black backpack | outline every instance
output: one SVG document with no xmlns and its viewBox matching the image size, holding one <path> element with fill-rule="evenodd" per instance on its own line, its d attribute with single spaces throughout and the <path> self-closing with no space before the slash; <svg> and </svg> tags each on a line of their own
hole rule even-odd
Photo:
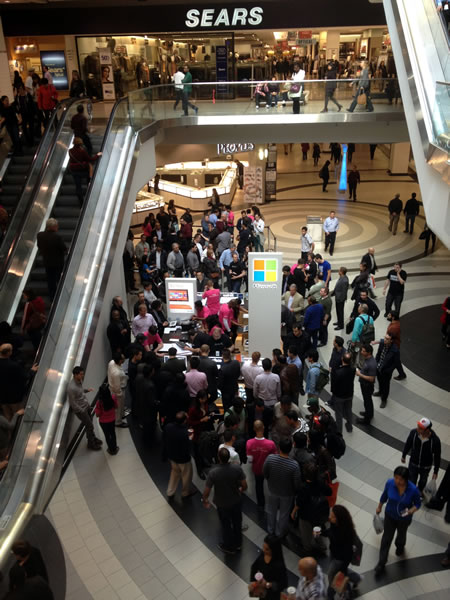
<svg viewBox="0 0 450 600">
<path fill-rule="evenodd" d="M 219 447 L 220 443 L 219 434 L 215 431 L 205 431 L 207 432 L 202 432 L 199 438 L 199 453 L 208 465 L 212 465 L 216 460 Z"/>
<path fill-rule="evenodd" d="M 321 365 L 318 367 L 313 367 L 319 369 L 319 373 L 316 380 L 315 391 L 317 394 L 320 393 L 329 382 L 330 378 L 329 374 L 329 370 L 324 367 Z"/>
<path fill-rule="evenodd" d="M 375 337 L 375 329 L 374 324 L 369 322 L 370 318 L 368 315 L 366 320 L 363 319 L 361 315 L 357 316 L 363 321 L 363 327 L 360 334 L 360 342 L 363 344 L 370 344 L 370 342 L 374 341 Z"/>
<path fill-rule="evenodd" d="M 331 432 L 327 434 L 326 441 L 326 447 L 331 454 L 335 459 L 341 458 L 345 453 L 346 448 L 346 444 L 344 439 L 342 435 L 336 431 L 337 432 Z"/>
<path fill-rule="evenodd" d="M 330 509 L 327 497 L 321 495 L 319 496 L 312 496 L 310 503 L 311 514 L 313 514 L 315 522 L 322 524 L 326 523 L 328 521 Z"/>
</svg>

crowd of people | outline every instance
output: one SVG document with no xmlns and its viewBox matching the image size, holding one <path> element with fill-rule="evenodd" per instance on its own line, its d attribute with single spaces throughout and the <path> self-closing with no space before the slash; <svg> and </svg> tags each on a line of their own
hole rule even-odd
<svg viewBox="0 0 450 600">
<path fill-rule="evenodd" d="M 182 499 L 195 495 L 192 463 L 204 485 L 201 502 L 209 509 L 212 494 L 221 529 L 220 549 L 226 554 L 237 554 L 242 546 L 242 495 L 249 489 L 243 464 L 250 463 L 259 513 L 266 516 L 267 537 L 262 551 L 252 567 L 249 588 L 252 597 L 278 597 L 287 584 L 281 541 L 293 534 L 300 542 L 299 584 L 293 598 L 305 600 L 311 585 L 319 590 L 318 598 L 332 598 L 345 590 L 350 594 L 361 579 L 349 566 L 361 561 L 362 546 L 348 509 L 339 503 L 337 462 L 347 450 L 342 425 L 350 435 L 354 425 L 352 406 L 355 380 L 360 386 L 365 408 L 355 423 L 368 428 L 375 414 L 373 397 L 380 396 L 380 408 L 386 407 L 392 375 L 398 369 L 397 381 L 406 378 L 400 359 L 400 311 L 408 275 L 398 262 L 387 272 L 383 291 L 386 295 L 385 315 L 390 322 L 382 338 L 376 340 L 374 323 L 380 314 L 375 298 L 374 275 L 378 269 L 374 247 L 361 258 L 360 271 L 350 283 L 346 267 L 340 267 L 335 288 L 330 292 L 333 270 L 331 263 L 318 253 L 305 225 L 300 233 L 301 255 L 296 264 L 283 267 L 281 307 L 283 324 L 281 348 L 274 348 L 272 356 L 264 358 L 256 351 L 249 360 L 238 360 L 233 356 L 242 305 L 239 296 L 222 305 L 217 283 L 202 272 L 193 270 L 204 302 L 198 301 L 187 337 L 192 356 L 179 358 L 173 346 L 164 360 L 160 352 L 167 319 L 164 309 L 164 285 L 157 278 L 168 274 L 163 265 L 171 264 L 172 274 L 183 275 L 189 269 L 186 254 L 196 252 L 201 259 L 204 247 L 213 246 L 204 258 L 216 259 L 217 246 L 225 236 L 228 244 L 218 255 L 229 291 L 235 289 L 224 268 L 242 258 L 230 235 L 232 219 L 229 207 L 217 207 L 204 214 L 198 240 L 184 245 L 175 241 L 163 262 L 164 242 L 169 231 L 176 232 L 176 210 L 161 211 L 153 223 L 155 230 L 163 232 L 152 250 L 144 233 L 132 259 L 143 256 L 151 277 L 141 277 L 142 287 L 130 319 L 119 296 L 113 299 L 108 335 L 112 354 L 106 383 L 100 388 L 95 409 L 110 455 L 118 454 L 115 427 L 128 427 L 129 412 L 149 446 L 160 442 L 163 456 L 171 465 L 166 497 L 173 502 L 180 482 Z M 379 560 L 374 567 L 377 575 L 383 573 L 394 537 L 398 557 L 405 552 L 407 530 L 430 484 L 436 480 L 441 462 L 441 445 L 429 419 L 423 416 L 407 438 L 398 463 L 404 463 L 410 454 L 408 467 L 399 465 L 381 493 L 376 515 L 386 505 Z M 86 426 L 89 449 L 100 450 L 102 443 L 95 435 L 87 389 L 83 388 L 84 369 L 76 366 L 67 395 L 75 413 Z M 326 344 L 333 307 L 336 315 L 332 354 L 328 366 L 321 361 L 316 347 Z M 262 215 L 257 211 L 243 211 L 237 232 L 247 231 Z M 325 225 L 329 235 L 340 230 L 334 211 Z M 441 487 L 431 502 L 443 504 L 448 500 L 448 489 Z M 331 558 L 326 580 L 318 561 L 328 553 Z M 344 305 L 350 292 L 353 307 L 350 318 L 344 323 Z M 327 252 L 332 257 L 336 235 L 329 239 Z M 180 219 L 181 226 L 191 223 L 189 210 Z M 181 254 L 179 266 L 168 255 Z M 218 237 L 213 236 L 218 222 L 223 224 Z M 243 238 L 248 252 L 251 234 Z M 343 328 L 350 337 L 345 348 Z M 304 395 L 307 411 L 299 406 Z M 150 221 L 144 226 L 151 237 Z"/>
</svg>

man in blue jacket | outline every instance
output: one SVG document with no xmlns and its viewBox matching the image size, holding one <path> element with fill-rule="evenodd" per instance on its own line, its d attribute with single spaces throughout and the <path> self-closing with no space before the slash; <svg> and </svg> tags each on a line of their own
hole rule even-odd
<svg viewBox="0 0 450 600">
<path fill-rule="evenodd" d="M 304 320 L 304 327 L 307 334 L 311 339 L 312 347 L 317 348 L 319 330 L 324 319 L 324 309 L 322 304 L 317 303 L 317 301 L 312 295 L 308 299 L 309 306 L 306 308 Z"/>
</svg>

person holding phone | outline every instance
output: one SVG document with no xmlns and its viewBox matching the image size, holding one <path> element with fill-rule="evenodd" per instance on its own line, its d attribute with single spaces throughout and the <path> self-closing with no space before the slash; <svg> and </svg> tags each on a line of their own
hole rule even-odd
<svg viewBox="0 0 450 600">
<path fill-rule="evenodd" d="M 403 556 L 406 542 L 408 528 L 412 521 L 412 516 L 421 506 L 420 490 L 410 481 L 409 469 L 399 465 L 394 471 L 394 477 L 387 480 L 376 511 L 377 516 L 381 513 L 384 504 L 386 503 L 384 523 L 384 530 L 382 538 L 378 563 L 375 568 L 375 575 L 378 576 L 383 573 L 388 559 L 389 550 L 395 535 L 397 533 L 395 541 L 396 551 L 397 556 Z"/>
</svg>

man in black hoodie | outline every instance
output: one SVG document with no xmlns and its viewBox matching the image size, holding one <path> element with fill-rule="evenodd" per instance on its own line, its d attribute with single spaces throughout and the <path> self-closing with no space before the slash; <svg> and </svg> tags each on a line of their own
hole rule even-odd
<svg viewBox="0 0 450 600">
<path fill-rule="evenodd" d="M 417 423 L 417 428 L 412 430 L 408 436 L 403 451 L 401 460 L 404 464 L 406 461 L 406 455 L 411 451 L 409 466 L 409 479 L 415 486 L 419 478 L 418 489 L 422 492 L 426 485 L 429 473 L 434 463 L 434 470 L 432 478 L 436 480 L 439 472 L 441 456 L 441 443 L 439 438 L 432 429 L 432 422 L 427 418 L 421 418 Z"/>
</svg>

